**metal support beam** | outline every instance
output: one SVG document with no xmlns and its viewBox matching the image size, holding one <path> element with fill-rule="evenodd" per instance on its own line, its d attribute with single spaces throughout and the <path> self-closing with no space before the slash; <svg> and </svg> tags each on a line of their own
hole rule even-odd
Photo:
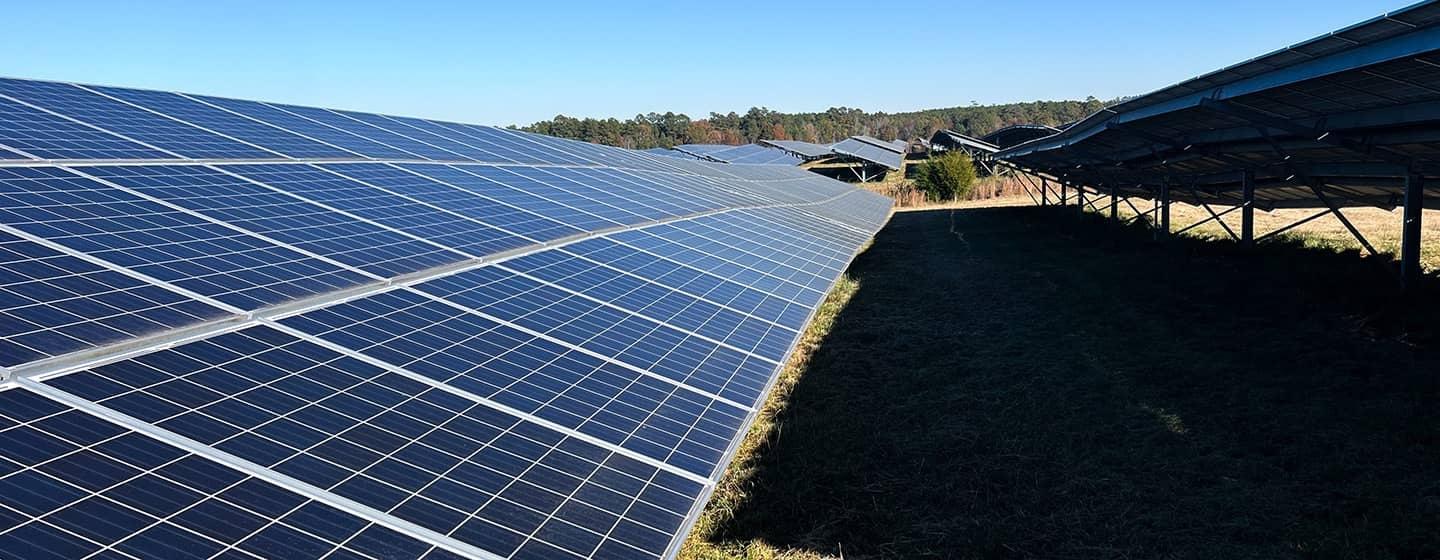
<svg viewBox="0 0 1440 560">
<path fill-rule="evenodd" d="M 1174 235 L 1180 235 L 1198 227 L 1213 221 L 1218 221 L 1223 225 L 1222 217 L 1239 209 L 1239 207 L 1232 207 L 1218 213 L 1211 212 L 1211 217 L 1209 217 L 1185 227 L 1175 232 Z"/>
<path fill-rule="evenodd" d="M 1323 190 L 1323 186 L 1318 183 L 1312 183 L 1310 187 L 1319 200 L 1329 209 L 1342 224 L 1369 253 L 1373 257 L 1380 257 L 1379 253 L 1368 240 L 1343 214 L 1340 208 L 1330 200 Z"/>
<path fill-rule="evenodd" d="M 1157 236 L 1161 239 L 1168 239 L 1170 232 L 1170 179 L 1166 178 L 1161 184 L 1159 202 L 1160 206 L 1159 227 L 1157 231 Z"/>
<path fill-rule="evenodd" d="M 1067 182 L 1062 180 L 1060 183 L 1060 192 L 1059 205 L 1063 207 L 1067 205 L 1068 200 L 1068 187 Z"/>
<path fill-rule="evenodd" d="M 1085 188 L 1083 184 L 1076 184 L 1076 195 L 1077 199 L 1076 212 L 1078 214 L 1084 214 L 1086 202 L 1085 193 Z"/>
<path fill-rule="evenodd" d="M 1332 213 L 1331 209 L 1325 209 L 1315 214 L 1265 234 L 1256 239 L 1256 243 L 1262 242 L 1267 239 L 1277 236 L 1285 232 Z"/>
<path fill-rule="evenodd" d="M 1411 290 L 1418 286 L 1421 277 L 1420 256 L 1422 237 L 1422 223 L 1424 188 L 1424 179 L 1419 173 L 1412 172 L 1406 175 L 1401 244 L 1401 281 L 1404 289 Z"/>
<path fill-rule="evenodd" d="M 1113 183 L 1110 187 L 1110 220 L 1114 221 L 1118 220 L 1118 198 L 1119 186 Z"/>
<path fill-rule="evenodd" d="M 1041 207 L 1049 206 L 1049 194 L 1048 179 L 1041 177 Z"/>
<path fill-rule="evenodd" d="M 1255 241 L 1254 234 L 1254 209 L 1255 187 L 1255 171 L 1247 170 L 1242 173 L 1242 214 L 1240 242 L 1243 247 L 1253 247 Z"/>
<path fill-rule="evenodd" d="M 1217 222 L 1230 238 L 1238 241 L 1240 238 L 1221 217 L 1226 214 L 1235 209 L 1235 207 L 1218 214 L 1206 203 L 1202 200 L 1197 190 L 1192 185 L 1189 190 L 1196 202 L 1209 213 L 1213 220 Z"/>
</svg>

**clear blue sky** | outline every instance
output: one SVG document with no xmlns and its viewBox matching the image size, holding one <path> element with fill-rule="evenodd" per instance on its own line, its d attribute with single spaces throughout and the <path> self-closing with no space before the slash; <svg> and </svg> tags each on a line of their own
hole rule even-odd
<svg viewBox="0 0 1440 560">
<path fill-rule="evenodd" d="M 1094 0 L 1087 2 L 1036 0 L 850 2 L 846 0 L 599 2 L 508 0 L 501 2 L 282 2 L 210 0 L 95 1 L 11 2 L 3 10 L 8 24 L 0 39 L 2 75 L 162 89 L 493 124 L 522 124 L 559 115 L 627 118 L 641 112 L 673 110 L 697 116 L 764 105 L 779 111 L 819 111 L 835 105 L 887 111 L 1045 99 L 1109 98 L 1142 93 L 1410 4 L 1410 0 Z"/>
</svg>

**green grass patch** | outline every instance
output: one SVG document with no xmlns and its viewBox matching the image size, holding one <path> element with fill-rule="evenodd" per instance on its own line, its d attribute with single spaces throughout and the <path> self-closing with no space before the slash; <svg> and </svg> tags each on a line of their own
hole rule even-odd
<svg viewBox="0 0 1440 560">
<path fill-rule="evenodd" d="M 1246 253 L 1232 243 L 1192 239 L 1152 243 L 1149 232 L 1038 208 L 981 208 L 897 213 L 826 303 L 681 555 L 685 558 L 1434 558 L 1440 549 L 1440 357 L 1432 325 L 1440 315 L 1438 280 L 1426 278 L 1425 303 L 1396 299 L 1391 277 L 1360 255 L 1280 241 Z"/>
</svg>

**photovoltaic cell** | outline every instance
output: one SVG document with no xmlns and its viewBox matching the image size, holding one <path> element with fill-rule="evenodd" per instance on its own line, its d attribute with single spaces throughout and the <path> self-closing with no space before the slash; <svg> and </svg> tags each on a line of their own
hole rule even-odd
<svg viewBox="0 0 1440 560">
<path fill-rule="evenodd" d="M 107 87 L 94 87 L 97 91 L 149 109 L 292 158 L 331 158 L 356 157 L 356 154 L 277 128 L 273 126 L 172 93 Z"/>
<path fill-rule="evenodd" d="M 409 291 L 394 291 L 285 319 L 282 323 L 474 394 L 707 477 L 715 469 L 730 439 L 737 433 L 747 411 L 679 385 L 527 333 Z"/>
<path fill-rule="evenodd" d="M 367 124 L 386 131 L 419 141 L 459 156 L 451 156 L 451 159 L 465 159 L 488 162 L 510 162 L 510 160 L 470 144 L 430 132 L 428 127 L 417 127 L 386 116 L 364 113 L 338 110 L 333 112 Z"/>
<path fill-rule="evenodd" d="M 667 548 L 703 485 L 397 374 L 265 327 L 256 327 L 47 381 L 51 385 L 455 539 L 504 556 L 531 558 L 604 557 L 657 557 Z"/>
<path fill-rule="evenodd" d="M 508 261 L 499 266 L 636 313 L 672 327 L 701 335 L 772 360 L 781 360 L 797 332 L 791 329 L 777 326 L 770 319 L 731 309 L 632 275 L 628 275 L 582 258 L 548 251 Z"/>
<path fill-rule="evenodd" d="M 96 166 L 83 169 L 86 173 L 220 220 L 383 277 L 391 277 L 466 260 L 466 256 L 401 233 L 306 201 L 296 196 L 275 191 L 252 182 L 202 166 Z"/>
<path fill-rule="evenodd" d="M 618 224 L 585 211 L 556 202 L 546 196 L 555 190 L 524 179 L 499 167 L 404 164 L 398 167 L 455 188 L 440 190 L 429 189 L 415 194 L 464 212 L 480 220 L 537 240 L 544 241 L 588 231 L 617 226 Z M 461 193 L 450 192 L 459 189 Z"/>
<path fill-rule="evenodd" d="M 274 154 L 126 104 L 69 84 L 8 79 L 0 79 L 0 94 L 8 96 L 168 151 L 192 158 L 275 158 Z"/>
<path fill-rule="evenodd" d="M 774 368 L 774 363 L 714 343 L 642 317 L 633 315 L 493 267 L 486 267 L 432 280 L 416 285 L 417 289 L 594 352 L 651 372 L 696 389 L 724 397 L 748 407 L 755 403 Z"/>
<path fill-rule="evenodd" d="M 543 164 L 591 165 L 598 163 L 563 150 L 554 144 L 538 141 L 537 138 L 550 138 L 537 135 L 520 134 L 514 131 L 488 126 L 442 122 L 435 123 L 446 128 L 458 130 L 470 137 L 486 140 L 497 146 L 507 146 L 513 148 L 512 159 L 520 163 Z"/>
<path fill-rule="evenodd" d="M 397 532 L 87 414 L 74 410 L 22 389 L 0 390 L 0 521 L 0 557 L 21 559 L 80 558 L 138 559 L 380 558 L 443 560 L 460 558 Z"/>
<path fill-rule="evenodd" d="M 65 119 L 5 98 L 0 97 L 0 143 L 23 151 L 43 159 L 167 158 L 173 156 L 103 131 Z M 0 156 L 4 159 L 14 159 L 20 156 Z"/>
<path fill-rule="evenodd" d="M 595 238 L 576 243 L 557 250 L 557 254 L 574 255 L 614 270 L 621 271 L 740 312 L 767 318 L 777 324 L 798 331 L 808 316 L 809 308 L 803 305 L 737 281 L 741 273 L 753 271 L 721 262 L 721 267 L 707 271 L 679 263 L 606 238 Z"/>
<path fill-rule="evenodd" d="M 278 164 L 219 166 L 226 170 L 317 202 L 321 202 L 383 225 L 412 234 L 472 256 L 479 256 L 532 244 L 531 240 L 494 227 L 464 214 L 405 195 L 404 191 L 388 180 L 392 174 L 406 180 L 429 181 L 384 164 L 357 164 L 340 168 Z"/>
<path fill-rule="evenodd" d="M 17 167 L 0 169 L 0 222 L 33 234 L 246 310 L 360 284 L 370 280 L 340 267 L 106 185 L 55 168 Z"/>
<path fill-rule="evenodd" d="M 513 137 L 507 138 L 481 134 L 477 131 L 438 122 L 415 118 L 392 116 L 387 115 L 386 118 L 410 127 L 422 130 L 432 135 L 439 136 L 481 150 L 491 156 L 487 161 L 497 162 L 532 163 L 551 163 L 542 158 L 527 154 L 526 150 L 537 146 Z"/>
<path fill-rule="evenodd" d="M 508 249 L 579 233 L 580 229 L 565 224 L 544 214 L 539 209 L 527 209 L 510 201 L 498 199 L 492 195 L 505 195 L 512 192 L 497 184 L 495 189 L 481 192 L 469 183 L 484 183 L 483 180 L 453 170 L 447 166 L 417 166 L 413 169 L 381 164 L 331 164 L 323 167 L 454 213 L 494 228 L 499 236 L 491 252 Z M 421 170 L 430 171 L 430 175 L 420 174 Z"/>
<path fill-rule="evenodd" d="M 252 118 L 289 131 L 371 158 L 413 159 L 422 157 L 362 136 L 356 135 L 341 129 L 317 122 L 260 102 L 193 95 L 189 95 L 190 98 Z"/>
<path fill-rule="evenodd" d="M 358 136 L 396 148 L 425 159 L 448 161 L 469 159 L 467 157 L 388 130 L 377 127 L 333 111 L 325 109 L 276 104 L 268 104 L 273 107 L 316 122 L 337 128 Z"/>
<path fill-rule="evenodd" d="M 0 231 L 0 366 L 14 367 L 19 364 L 155 332 L 187 326 L 226 315 L 223 311 L 168 290 Z"/>
</svg>

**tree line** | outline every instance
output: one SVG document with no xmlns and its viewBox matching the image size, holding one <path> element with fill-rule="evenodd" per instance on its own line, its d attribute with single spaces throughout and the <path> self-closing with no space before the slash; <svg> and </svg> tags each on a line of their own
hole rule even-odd
<svg viewBox="0 0 1440 560">
<path fill-rule="evenodd" d="M 838 107 L 817 113 L 781 113 L 762 107 L 752 108 L 745 113 L 711 113 L 707 118 L 693 119 L 684 114 L 671 112 L 642 114 L 628 120 L 587 118 L 581 119 L 562 115 L 526 126 L 522 130 L 566 138 L 635 149 L 644 149 L 694 143 L 739 145 L 762 139 L 797 140 L 818 143 L 831 143 L 853 135 L 865 134 L 887 140 L 897 139 L 927 138 L 937 130 L 946 129 L 977 136 L 1014 124 L 1032 123 L 1057 126 L 1078 120 L 1102 108 L 1105 104 L 1091 97 L 1083 101 L 1041 101 L 995 105 L 977 105 L 899 113 L 868 113 L 859 109 Z"/>
</svg>

